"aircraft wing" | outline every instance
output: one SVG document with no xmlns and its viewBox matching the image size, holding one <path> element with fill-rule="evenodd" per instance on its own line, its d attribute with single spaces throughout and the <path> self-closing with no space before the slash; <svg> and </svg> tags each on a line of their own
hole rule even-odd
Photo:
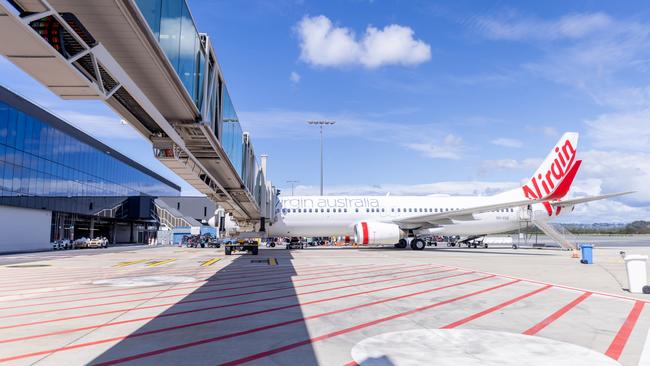
<svg viewBox="0 0 650 366">
<path fill-rule="evenodd" d="M 531 204 L 544 202 L 541 198 L 537 200 L 531 199 L 505 202 L 500 202 L 492 204 L 460 209 L 452 211 L 413 216 L 396 220 L 393 222 L 399 225 L 403 226 L 419 224 L 439 224 L 450 223 L 450 220 L 458 220 L 467 221 L 476 219 L 472 216 L 476 214 L 501 209 L 530 205 Z"/>
<path fill-rule="evenodd" d="M 623 192 L 594 196 L 585 197 L 573 199 L 563 200 L 550 203 L 555 207 L 566 207 L 593 201 L 611 198 L 629 194 L 636 192 L 632 191 L 629 191 L 627 192 Z"/>
</svg>

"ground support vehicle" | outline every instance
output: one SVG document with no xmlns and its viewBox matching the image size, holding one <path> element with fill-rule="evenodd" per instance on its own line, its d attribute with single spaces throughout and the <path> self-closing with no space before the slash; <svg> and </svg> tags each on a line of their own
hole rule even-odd
<svg viewBox="0 0 650 366">
<path fill-rule="evenodd" d="M 225 255 L 230 255 L 236 251 L 244 251 L 249 253 L 253 255 L 258 255 L 259 247 L 259 241 L 252 239 L 235 239 L 224 242 L 224 249 Z"/>
<path fill-rule="evenodd" d="M 299 239 L 301 238 L 296 237 L 292 237 L 286 244 L 286 249 L 304 249 L 304 242 Z"/>
</svg>

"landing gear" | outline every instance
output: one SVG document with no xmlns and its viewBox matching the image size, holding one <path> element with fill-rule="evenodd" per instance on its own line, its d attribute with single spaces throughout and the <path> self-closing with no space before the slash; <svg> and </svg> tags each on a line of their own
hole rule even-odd
<svg viewBox="0 0 650 366">
<path fill-rule="evenodd" d="M 424 240 L 418 238 L 414 238 L 411 242 L 411 249 L 414 250 L 422 250 L 425 248 L 426 244 Z"/>
<path fill-rule="evenodd" d="M 395 245 L 396 248 L 398 248 L 402 249 L 407 247 L 407 243 L 406 239 L 400 239 L 398 243 L 396 244 Z"/>
</svg>

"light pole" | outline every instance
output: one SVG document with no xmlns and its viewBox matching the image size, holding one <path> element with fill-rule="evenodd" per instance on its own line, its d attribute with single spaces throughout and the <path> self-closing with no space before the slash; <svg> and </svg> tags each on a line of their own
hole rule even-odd
<svg viewBox="0 0 650 366">
<path fill-rule="evenodd" d="M 294 194 L 294 184 L 299 183 L 299 180 L 287 180 L 286 182 L 291 184 L 291 196 L 295 195 Z"/>
<path fill-rule="evenodd" d="M 335 124 L 335 121 L 323 120 L 311 120 L 306 122 L 311 125 L 318 125 L 320 129 L 320 141 L 321 139 L 320 149 L 320 195 L 323 196 L 323 125 L 331 125 Z"/>
</svg>

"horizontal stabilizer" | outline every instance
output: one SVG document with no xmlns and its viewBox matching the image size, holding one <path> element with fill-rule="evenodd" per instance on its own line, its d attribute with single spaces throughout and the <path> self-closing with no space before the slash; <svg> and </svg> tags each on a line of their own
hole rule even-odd
<svg viewBox="0 0 650 366">
<path fill-rule="evenodd" d="M 625 195 L 635 193 L 634 191 L 629 191 L 627 192 L 623 192 L 594 196 L 571 199 L 554 202 L 550 203 L 555 207 L 566 207 L 584 203 L 594 201 L 616 197 Z"/>
</svg>

